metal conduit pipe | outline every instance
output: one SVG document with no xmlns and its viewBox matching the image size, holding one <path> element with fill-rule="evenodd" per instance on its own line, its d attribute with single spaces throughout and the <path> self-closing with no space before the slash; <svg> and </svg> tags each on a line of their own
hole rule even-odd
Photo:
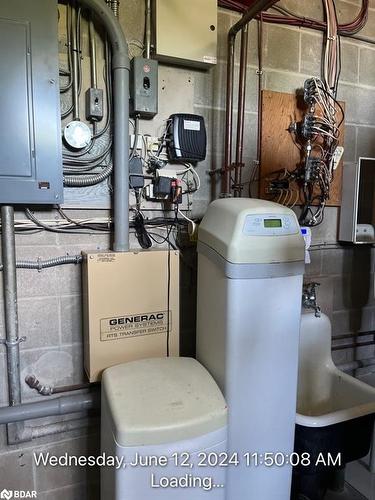
<svg viewBox="0 0 375 500">
<path fill-rule="evenodd" d="M 25 269 L 34 269 L 40 271 L 48 268 L 71 264 L 76 265 L 80 264 L 83 259 L 81 255 L 77 255 L 73 256 L 65 256 L 52 258 L 47 260 L 43 260 L 39 259 L 36 261 L 16 261 L 16 268 Z M 3 271 L 4 265 L 0 263 L 0 271 Z"/>
<path fill-rule="evenodd" d="M 241 36 L 241 44 L 240 67 L 238 101 L 237 130 L 236 151 L 234 173 L 234 197 L 241 197 L 242 187 L 243 150 L 244 128 L 245 109 L 246 91 L 247 68 L 248 50 L 248 24 L 242 29 Z"/>
<path fill-rule="evenodd" d="M 150 59 L 151 55 L 151 0 L 146 0 L 146 10 L 145 31 L 145 49 L 146 47 L 145 55 L 146 59 Z"/>
<path fill-rule="evenodd" d="M 9 402 L 10 407 L 13 408 L 21 403 L 20 357 L 19 343 L 26 339 L 19 337 L 16 264 L 15 241 L 14 212 L 14 208 L 10 206 L 1 206 L 1 234 L 3 266 L 3 292 L 5 331 L 5 337 L 2 341 L 6 348 L 6 356 Z M 20 440 L 24 430 L 24 425 L 22 421 L 11 428 L 7 427 L 8 442 Z"/>
<path fill-rule="evenodd" d="M 1 224 L 2 230 L 1 234 L 2 246 L 3 271 L 4 304 L 5 326 L 6 339 L 2 341 L 6 345 L 9 400 L 9 406 L 19 405 L 21 402 L 21 388 L 19 362 L 20 362 L 19 345 L 21 341 L 19 337 L 18 324 L 17 285 L 16 276 L 15 234 L 14 229 L 14 211 L 13 207 L 7 206 L 1 206 Z"/>
<path fill-rule="evenodd" d="M 226 196 L 230 195 L 231 188 L 230 184 L 232 164 L 232 139 L 233 117 L 233 101 L 234 71 L 235 43 L 237 34 L 253 19 L 262 11 L 269 8 L 279 0 L 258 0 L 247 10 L 239 21 L 230 29 L 228 34 L 227 65 L 227 81 L 226 104 L 226 119 L 225 142 L 225 150 L 224 167 L 222 170 L 221 195 Z"/>
<path fill-rule="evenodd" d="M 77 23 L 77 12 L 74 7 L 72 10 L 72 31 L 71 36 L 72 44 L 73 62 L 72 66 L 73 78 L 72 82 L 73 90 L 72 88 L 73 106 L 73 120 L 80 120 L 79 99 L 79 88 L 78 79 L 79 71 L 79 57 L 82 57 L 78 52 L 78 44 L 76 27 Z"/>
<path fill-rule="evenodd" d="M 114 170 L 114 237 L 113 250 L 119 252 L 125 252 L 129 250 L 129 77 L 130 65 L 127 41 L 117 18 L 110 8 L 101 0 L 77 0 L 81 5 L 95 12 L 106 29 L 112 48 L 113 94 L 114 128 L 113 162 Z M 113 3 L 117 13 L 118 2 Z"/>
<path fill-rule="evenodd" d="M 26 420 L 53 416 L 64 415 L 72 413 L 84 412 L 90 410 L 100 408 L 100 395 L 99 391 L 92 391 L 86 394 L 82 394 L 63 396 L 40 401 L 13 406 L 0 408 L 0 425 L 16 422 L 22 422 Z"/>
</svg>

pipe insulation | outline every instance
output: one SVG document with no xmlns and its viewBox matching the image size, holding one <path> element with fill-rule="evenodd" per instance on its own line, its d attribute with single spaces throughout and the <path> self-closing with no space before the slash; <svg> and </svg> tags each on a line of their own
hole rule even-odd
<svg viewBox="0 0 375 500">
<path fill-rule="evenodd" d="M 80 4 L 95 13 L 107 31 L 112 50 L 113 92 L 114 130 L 113 160 L 114 176 L 114 235 L 113 250 L 119 252 L 125 252 L 129 250 L 129 77 L 130 65 L 128 47 L 125 35 L 118 20 L 112 10 L 101 0 L 77 0 Z"/>
<path fill-rule="evenodd" d="M 63 396 L 56 398 L 52 398 L 45 400 L 13 406 L 0 408 L 0 425 L 29 420 L 39 418 L 77 413 L 100 408 L 100 395 L 99 391 L 93 391 L 86 394 L 82 394 Z"/>
</svg>

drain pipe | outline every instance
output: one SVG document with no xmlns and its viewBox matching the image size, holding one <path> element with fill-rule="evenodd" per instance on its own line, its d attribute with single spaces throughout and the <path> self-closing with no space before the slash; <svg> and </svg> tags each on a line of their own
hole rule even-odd
<svg viewBox="0 0 375 500">
<path fill-rule="evenodd" d="M 1 341 L 6 347 L 9 405 L 13 407 L 21 404 L 20 354 L 19 345 L 26 338 L 19 338 L 18 319 L 17 286 L 15 245 L 14 214 L 14 208 L 10 206 L 1 206 L 1 235 L 3 267 L 3 293 L 5 324 L 5 334 L 6 338 Z M 11 430 L 8 427 L 8 440 L 11 433 L 13 435 L 13 439 L 17 440 L 17 436 L 23 432 L 23 425 L 20 424 Z"/>
<path fill-rule="evenodd" d="M 117 252 L 125 252 L 129 250 L 129 76 L 130 66 L 127 40 L 116 16 L 118 5 L 117 1 L 113 2 L 115 13 L 101 0 L 77 0 L 80 4 L 88 8 L 96 14 L 106 29 L 111 43 L 112 49 L 113 93 L 114 131 L 113 161 L 114 167 L 114 235 L 113 250 Z"/>
<path fill-rule="evenodd" d="M 226 114 L 225 149 L 224 167 L 222 171 L 221 196 L 225 197 L 231 195 L 231 184 L 232 154 L 232 140 L 233 118 L 233 98 L 234 76 L 235 43 L 237 34 L 253 19 L 261 12 L 269 8 L 279 0 L 258 0 L 248 9 L 237 23 L 231 27 L 228 34 L 227 65 Z"/>
<path fill-rule="evenodd" d="M 46 400 L 29 403 L 25 403 L 21 405 L 0 408 L 0 425 L 17 422 L 22 422 L 33 419 L 46 417 L 63 415 L 83 412 L 94 409 L 100 408 L 100 393 L 97 389 L 85 394 L 63 396 Z"/>
</svg>

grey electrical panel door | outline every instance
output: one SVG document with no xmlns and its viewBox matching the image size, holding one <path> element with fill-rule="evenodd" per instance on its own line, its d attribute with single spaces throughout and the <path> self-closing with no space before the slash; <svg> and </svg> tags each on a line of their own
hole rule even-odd
<svg viewBox="0 0 375 500">
<path fill-rule="evenodd" d="M 63 200 L 63 188 L 59 91 L 58 46 L 58 15 L 57 0 L 12 0 L 0 2 L 0 108 L 1 112 L 0 129 L 0 204 L 60 204 Z"/>
</svg>

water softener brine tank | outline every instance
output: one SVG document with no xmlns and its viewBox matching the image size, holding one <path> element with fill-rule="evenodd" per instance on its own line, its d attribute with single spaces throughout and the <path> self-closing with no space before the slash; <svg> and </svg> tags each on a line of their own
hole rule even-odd
<svg viewBox="0 0 375 500">
<path fill-rule="evenodd" d="M 138 360 L 109 368 L 104 371 L 102 382 L 101 451 L 108 457 L 115 457 L 117 466 L 101 467 L 101 500 L 225 500 L 225 467 L 210 467 L 208 455 L 219 456 L 227 451 L 227 406 L 221 392 L 212 377 L 204 367 L 192 358 L 169 357 Z"/>
<path fill-rule="evenodd" d="M 220 199 L 210 205 L 200 227 L 198 239 L 198 300 L 197 323 L 197 358 L 210 372 L 222 390 L 228 404 L 228 449 L 238 457 L 238 464 L 227 467 L 226 500 L 286 500 L 290 499 L 291 477 L 290 462 L 294 441 L 302 283 L 304 268 L 304 242 L 296 216 L 292 210 L 274 203 L 256 199 Z"/>
</svg>

